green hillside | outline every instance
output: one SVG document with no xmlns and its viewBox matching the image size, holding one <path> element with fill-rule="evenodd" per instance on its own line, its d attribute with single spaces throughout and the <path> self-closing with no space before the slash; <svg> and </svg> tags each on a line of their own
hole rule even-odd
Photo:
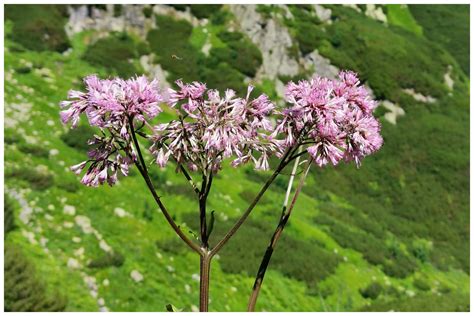
<svg viewBox="0 0 474 316">
<path fill-rule="evenodd" d="M 256 309 L 262 311 L 469 311 L 470 280 L 469 241 L 469 50 L 469 7 L 452 5 L 382 6 L 387 23 L 370 17 L 366 7 L 324 6 L 331 11 L 327 21 L 317 15 L 312 5 L 260 6 L 255 10 L 268 25 L 270 19 L 287 30 L 293 44 L 287 51 L 289 58 L 302 59 L 315 50 L 337 68 L 358 71 L 378 100 L 389 100 L 405 112 L 392 124 L 387 106 L 378 107 L 375 114 L 381 119 L 384 147 L 359 167 L 344 164 L 336 168 L 313 168 L 270 265 Z M 146 55 L 167 74 L 167 82 L 177 79 L 206 81 L 209 88 L 232 88 L 243 94 L 249 81 L 256 84 L 256 89 L 278 99 L 276 81 L 309 77 L 314 72 L 299 65 L 298 75 L 265 76 L 258 73 L 271 53 L 262 51 L 240 25 L 230 5 L 179 5 L 159 11 L 143 5 L 142 14 L 147 24 L 144 34 L 127 29 L 106 32 L 91 28 L 69 34 L 64 28 L 70 17 L 66 6 L 5 5 L 5 13 L 5 307 L 6 311 L 164 311 L 167 303 L 185 311 L 196 310 L 199 300 L 199 258 L 184 246 L 164 220 L 136 169 L 114 187 L 85 188 L 68 168 L 86 158 L 86 140 L 95 132 L 84 125 L 73 131 L 59 123 L 59 103 L 71 88 L 82 89 L 82 77 L 94 73 L 102 77 L 152 73 L 141 60 Z M 258 265 L 280 214 L 289 171 L 277 180 L 239 232 L 212 263 L 210 296 L 210 311 L 245 311 Z M 247 207 L 269 174 L 254 170 L 250 165 L 236 170 L 227 165 L 215 180 L 209 199 L 209 209 L 216 211 L 215 237 L 221 236 Z M 151 176 L 165 204 L 185 231 L 198 229 L 198 208 L 186 181 L 170 167 L 162 170 L 156 167 Z M 115 4 L 112 15 L 119 20 L 125 8 Z M 167 109 L 157 120 L 166 121 L 173 115 Z M 88 10 L 107 10 L 104 5 L 93 5 Z M 194 19 L 181 18 L 185 11 Z M 442 15 L 444 26 L 437 24 Z"/>
</svg>

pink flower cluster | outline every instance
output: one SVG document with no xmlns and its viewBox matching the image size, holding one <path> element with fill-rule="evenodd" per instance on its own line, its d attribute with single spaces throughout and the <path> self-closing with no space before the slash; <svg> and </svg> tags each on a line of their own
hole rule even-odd
<svg viewBox="0 0 474 316">
<path fill-rule="evenodd" d="M 233 90 L 228 90 L 222 95 L 216 90 L 208 89 L 204 83 L 196 82 L 186 84 L 177 80 L 177 90 L 169 89 L 166 100 L 158 90 L 156 79 L 150 82 L 143 76 L 126 80 L 118 79 L 102 80 L 93 75 L 85 78 L 86 92 L 70 91 L 68 101 L 61 102 L 61 120 L 65 123 L 72 122 L 72 127 L 77 126 L 80 114 L 85 113 L 91 126 L 99 127 L 103 136 L 96 136 L 88 142 L 92 147 L 88 154 L 90 159 L 71 168 L 78 174 L 90 163 L 89 167 L 81 182 L 93 187 L 106 182 L 113 186 L 117 179 L 117 171 L 127 176 L 129 165 L 137 161 L 135 150 L 130 137 L 131 127 L 136 131 L 136 124 L 141 124 L 138 130 L 145 126 L 153 130 L 151 152 L 159 166 L 164 167 L 171 158 L 191 171 L 216 172 L 221 168 L 223 159 L 233 157 L 232 166 L 237 166 L 252 161 L 257 169 L 267 170 L 269 166 L 268 159 L 273 153 L 279 157 L 286 151 L 303 146 L 319 167 L 329 164 L 337 165 L 341 161 L 354 161 L 358 167 L 362 159 L 382 147 L 383 140 L 380 134 L 380 125 L 373 115 L 376 104 L 354 72 L 341 72 L 336 80 L 318 77 L 287 84 L 285 94 L 289 107 L 278 111 L 266 95 L 250 98 L 253 87 L 249 86 L 246 98 L 237 97 Z M 160 104 L 164 102 L 176 110 L 178 119 L 152 127 L 149 121 L 162 111 Z M 269 119 L 272 114 L 277 114 L 276 125 Z"/>
<path fill-rule="evenodd" d="M 269 118 L 273 111 L 274 105 L 264 94 L 255 99 L 249 99 L 253 87 L 249 86 L 247 96 L 243 98 L 236 97 L 234 90 L 227 90 L 222 97 L 217 90 L 208 90 L 205 84 L 196 82 L 187 85 L 177 80 L 178 90 L 169 89 L 169 105 L 176 108 L 180 119 L 168 123 L 155 126 L 154 143 L 150 151 L 155 155 L 157 164 L 164 167 L 171 156 L 179 163 L 187 166 L 192 171 L 220 170 L 223 159 L 236 156 L 231 165 L 236 166 L 253 160 L 257 169 L 268 169 L 268 156 L 277 150 L 276 144 L 268 139 L 267 133 L 273 128 Z"/>
<path fill-rule="evenodd" d="M 158 115 L 162 110 L 158 104 L 164 100 L 158 92 L 156 80 L 149 82 L 145 76 L 124 80 L 117 78 L 103 81 L 96 76 L 89 76 L 84 79 L 87 92 L 71 90 L 68 95 L 69 99 L 60 103 L 63 110 L 60 114 L 63 123 L 72 122 L 72 128 L 77 126 L 81 114 L 85 112 L 90 125 L 101 129 L 103 137 L 96 136 L 88 142 L 94 148 L 88 152 L 89 160 L 72 167 L 72 170 L 78 174 L 84 169 L 88 162 L 92 162 L 81 182 L 89 186 L 95 186 L 108 182 L 111 186 L 116 182 L 118 169 L 124 175 L 128 175 L 128 165 L 134 163 L 134 152 L 130 142 L 129 122 L 135 120 L 144 124 L 150 119 Z M 108 130 L 110 135 L 106 136 L 103 130 Z M 121 154 L 120 151 L 126 152 Z"/>
<path fill-rule="evenodd" d="M 347 161 L 354 161 L 359 166 L 362 158 L 378 150 L 383 145 L 383 140 L 380 134 L 380 125 L 372 113 L 377 103 L 372 100 L 366 88 L 362 86 L 356 74 L 352 72 L 340 72 L 338 81 L 325 78 L 315 77 L 308 81 L 303 80 L 296 83 L 290 82 L 286 87 L 286 100 L 291 106 L 282 111 L 282 117 L 278 122 L 272 136 L 277 137 L 283 133 L 282 146 L 286 148 L 299 143 L 308 145 L 307 150 L 318 166 L 323 166 L 329 163 L 336 165 L 343 159 Z"/>
</svg>

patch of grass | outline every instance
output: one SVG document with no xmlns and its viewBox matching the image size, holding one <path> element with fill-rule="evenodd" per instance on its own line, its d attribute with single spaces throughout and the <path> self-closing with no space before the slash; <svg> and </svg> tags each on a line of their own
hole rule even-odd
<svg viewBox="0 0 474 316">
<path fill-rule="evenodd" d="M 388 23 L 391 25 L 398 26 L 410 32 L 412 32 L 420 36 L 423 35 L 423 30 L 421 26 L 417 24 L 416 20 L 413 17 L 410 12 L 407 5 L 399 4 L 386 4 L 385 7 L 387 14 Z"/>
</svg>

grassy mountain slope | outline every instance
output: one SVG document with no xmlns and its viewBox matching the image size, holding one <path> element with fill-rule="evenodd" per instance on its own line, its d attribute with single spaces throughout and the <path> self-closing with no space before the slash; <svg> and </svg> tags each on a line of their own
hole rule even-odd
<svg viewBox="0 0 474 316">
<path fill-rule="evenodd" d="M 293 6 L 294 21 L 279 21 L 289 27 L 299 50 L 304 53 L 309 47 L 316 48 L 336 66 L 356 70 L 374 90 L 375 95 L 398 103 L 407 113 L 393 125 L 387 122 L 379 108 L 385 145 L 381 151 L 365 161 L 358 171 L 353 165 L 313 170 L 270 267 L 256 310 L 278 311 L 432 310 L 449 311 L 469 309 L 469 83 L 458 58 L 429 35 L 430 14 L 425 14 L 423 21 L 410 9 L 422 33 L 404 9 L 388 7 L 389 25 L 385 26 L 350 8 L 331 6 L 333 23 L 328 25 L 309 17 L 312 7 Z M 17 38 L 25 19 L 18 18 L 17 7 L 7 6 L 5 69 L 5 183 L 15 224 L 6 237 L 6 246 L 19 248 L 36 270 L 35 274 L 48 293 L 58 292 L 66 298 L 65 311 L 96 311 L 105 305 L 110 311 L 163 311 L 168 303 L 188 311 L 195 309 L 198 301 L 199 282 L 194 278 L 199 272 L 198 258 L 182 245 L 155 207 L 138 172 L 133 172 L 115 187 L 85 188 L 67 167 L 83 160 L 87 152 L 81 145 L 92 131 L 84 127 L 80 133 L 73 133 L 60 124 L 58 103 L 65 98 L 70 88 L 81 88 L 81 78 L 93 72 L 103 76 L 141 72 L 138 57 L 151 51 L 172 79 L 205 80 L 213 87 L 230 86 L 243 92 L 245 76 L 253 75 L 261 62 L 261 54 L 245 35 L 237 30 L 226 32 L 233 18 L 225 7 L 208 10 L 194 8 L 195 14 L 209 16 L 208 33 L 167 16 L 156 17 L 169 33 L 152 28 L 145 42 L 129 34 L 112 34 L 93 44 L 87 44 L 94 31 L 85 31 L 63 41 L 72 47 L 71 53 L 62 54 L 63 46 L 54 43 L 37 49 Z M 241 230 L 213 263 L 210 311 L 244 311 L 260 257 L 279 215 L 287 176 L 283 175 L 268 193 Z M 246 207 L 268 175 L 248 167 L 238 169 L 226 168 L 216 179 L 210 195 L 210 209 L 216 210 L 216 238 L 228 228 Z M 197 227 L 197 206 L 185 181 L 170 167 L 152 174 L 160 193 L 179 224 L 193 230 Z M 417 101 L 402 90 L 409 88 L 438 99 L 433 105 Z M 444 74 L 450 64 L 455 85 L 452 92 L 444 83 Z M 274 93 L 273 82 L 266 80 L 257 89 Z M 104 249 L 123 255 L 123 260 L 109 260 Z M 202 54 L 201 48 L 208 39 L 213 44 L 209 55 Z M 144 278 L 137 283 L 130 275 L 137 270 Z M 174 52 L 189 65 L 169 59 Z M 63 39 L 62 24 L 47 30 L 56 30 Z M 32 19 L 44 19 L 44 13 L 40 10 Z M 158 120 L 166 120 L 172 115 L 165 111 Z M 457 40 L 465 46 L 468 39 L 461 37 Z M 453 18 L 452 26 L 461 28 Z"/>
</svg>

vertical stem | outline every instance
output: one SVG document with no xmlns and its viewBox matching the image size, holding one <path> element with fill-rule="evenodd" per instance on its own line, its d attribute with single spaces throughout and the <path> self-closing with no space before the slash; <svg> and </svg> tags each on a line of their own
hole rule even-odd
<svg viewBox="0 0 474 316">
<path fill-rule="evenodd" d="M 311 165 L 313 159 L 309 159 L 304 171 L 300 178 L 299 183 L 294 195 L 291 203 L 289 207 L 286 206 L 287 198 L 285 200 L 281 217 L 264 255 L 258 271 L 251 295 L 249 299 L 248 308 L 249 313 L 254 311 L 257 300 L 264 278 L 267 269 L 271 259 L 271 257 L 278 241 L 287 223 L 303 185 Z M 292 181 L 290 178 L 290 184 Z"/>
<path fill-rule="evenodd" d="M 210 266 L 212 258 L 207 251 L 205 254 L 201 255 L 200 260 L 200 312 L 208 312 L 209 296 L 209 290 L 210 270 Z"/>
</svg>

